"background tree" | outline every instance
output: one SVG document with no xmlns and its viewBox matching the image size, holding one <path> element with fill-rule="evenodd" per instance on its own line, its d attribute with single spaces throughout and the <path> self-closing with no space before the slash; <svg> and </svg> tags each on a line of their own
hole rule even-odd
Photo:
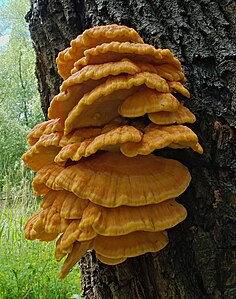
<svg viewBox="0 0 236 299">
<path fill-rule="evenodd" d="M 117 23 L 135 28 L 146 42 L 162 48 L 169 48 L 181 62 L 188 81 L 187 86 L 193 95 L 187 106 L 196 114 L 198 120 L 192 127 L 199 137 L 205 151 L 202 157 L 188 150 L 169 150 L 161 151 L 162 155 L 175 158 L 187 165 L 192 172 L 192 182 L 186 193 L 178 199 L 188 209 L 188 218 L 181 224 L 169 231 L 170 244 L 158 254 L 146 254 L 137 258 L 129 259 L 123 264 L 113 267 L 99 263 L 92 252 L 88 253 L 81 263 L 83 294 L 86 298 L 111 298 L 128 299 L 147 298 L 202 299 L 207 298 L 232 299 L 236 297 L 235 265 L 236 255 L 234 250 L 236 245 L 235 230 L 236 181 L 235 134 L 236 89 L 235 85 L 236 73 L 236 24 L 235 20 L 236 2 L 228 0 L 215 1 L 205 0 L 168 0 L 164 1 L 142 0 L 115 0 L 111 1 L 97 0 L 52 0 L 48 1 L 38 0 L 31 0 L 31 9 L 27 16 L 37 56 L 36 68 L 42 105 L 45 116 L 51 98 L 57 93 L 61 80 L 57 74 L 55 59 L 59 51 L 70 45 L 68 43 L 85 29 L 97 25 Z"/>
<path fill-rule="evenodd" d="M 17 171 L 20 167 L 21 157 L 26 148 L 26 141 L 25 136 L 36 123 L 42 120 L 42 112 L 40 108 L 39 94 L 37 90 L 37 80 L 35 76 L 35 55 L 27 24 L 24 19 L 25 14 L 29 9 L 29 2 L 26 0 L 12 0 L 0 5 L 0 35 L 4 35 L 9 37 L 8 43 L 0 47 L 0 131 L 0 190 L 10 183 L 8 174 L 14 169 L 15 173 L 14 179 L 18 179 Z"/>
</svg>

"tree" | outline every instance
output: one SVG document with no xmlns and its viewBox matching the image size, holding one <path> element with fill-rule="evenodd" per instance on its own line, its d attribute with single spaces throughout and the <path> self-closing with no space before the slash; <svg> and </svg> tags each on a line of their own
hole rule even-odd
<svg viewBox="0 0 236 299">
<path fill-rule="evenodd" d="M 202 157 L 187 150 L 176 151 L 172 150 L 164 151 L 164 155 L 175 158 L 187 165 L 192 172 L 192 182 L 190 187 L 179 200 L 188 209 L 188 218 L 180 225 L 169 231 L 170 245 L 157 254 L 146 254 L 140 257 L 131 259 L 118 266 L 106 266 L 98 262 L 92 252 L 88 253 L 81 263 L 83 295 L 87 298 L 121 298 L 137 298 L 200 299 L 209 298 L 230 299 L 236 297 L 235 282 L 235 247 L 234 223 L 236 197 L 235 174 L 236 170 L 235 147 L 235 132 L 236 90 L 234 81 L 236 77 L 236 44 L 235 1 L 226 0 L 220 1 L 201 0 L 195 1 L 191 0 L 145 1 L 127 0 L 112 1 L 90 0 L 85 1 L 59 0 L 44 1 L 40 0 L 31 0 L 31 9 L 27 16 L 37 57 L 36 68 L 42 103 L 45 115 L 51 98 L 57 93 L 61 80 L 57 74 L 55 59 L 59 51 L 70 45 L 68 43 L 85 29 L 97 25 L 116 23 L 135 28 L 146 42 L 162 48 L 169 48 L 182 63 L 188 81 L 187 86 L 193 95 L 188 105 L 197 116 L 198 120 L 192 127 L 199 137 L 205 151 Z"/>
<path fill-rule="evenodd" d="M 0 3 L 0 34 L 4 34 L 9 36 L 9 40 L 4 46 L 0 47 L 0 75 L 1 79 L 0 84 L 0 127 L 1 131 L 0 138 L 0 191 L 4 184 L 9 184 L 9 177 L 10 169 L 19 169 L 21 157 L 26 148 L 26 143 L 25 136 L 36 123 L 42 120 L 42 113 L 40 108 L 39 95 L 37 91 L 37 81 L 34 74 L 35 62 L 35 55 L 27 24 L 24 19 L 25 14 L 29 8 L 29 4 L 27 0 L 11 0 L 4 4 Z M 19 180 L 16 170 L 11 172 L 16 174 L 14 183 Z"/>
<path fill-rule="evenodd" d="M 24 20 L 24 16 L 29 7 L 28 1 L 23 1 L 15 0 L 2 7 L 0 14 L 1 24 L 6 27 L 5 32 L 7 32 L 9 36 L 9 42 L 0 50 L 0 72 L 2 80 L 0 84 L 2 92 L 0 96 L 1 107 L 5 110 L 11 111 L 12 117 L 18 121 L 20 125 L 24 125 L 30 127 L 36 123 L 40 118 L 39 113 L 40 111 L 37 106 L 38 101 L 37 84 L 36 79 L 34 75 L 35 57 L 34 51 L 32 47 L 32 43 L 28 29 L 27 24 Z"/>
</svg>

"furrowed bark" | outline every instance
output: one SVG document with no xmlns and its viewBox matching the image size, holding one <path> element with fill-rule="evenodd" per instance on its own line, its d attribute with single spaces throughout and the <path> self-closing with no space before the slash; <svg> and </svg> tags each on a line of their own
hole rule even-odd
<svg viewBox="0 0 236 299">
<path fill-rule="evenodd" d="M 200 0 L 196 1 L 188 0 L 168 0 L 164 1 L 144 0 L 91 0 L 85 1 L 73 0 L 31 0 L 31 9 L 27 16 L 37 57 L 36 73 L 38 78 L 43 111 L 46 116 L 50 100 L 58 91 L 61 80 L 57 74 L 55 59 L 59 51 L 69 46 L 69 42 L 84 30 L 95 25 L 110 24 L 114 23 L 127 25 L 136 29 L 146 42 L 158 47 L 170 49 L 181 62 L 188 81 L 186 85 L 192 96 L 186 105 L 197 115 L 197 122 L 190 126 L 198 135 L 205 153 L 201 156 L 189 150 L 162 150 L 155 153 L 177 159 L 188 166 L 192 174 L 191 186 L 178 200 L 188 209 L 188 217 L 184 222 L 169 231 L 170 244 L 161 252 L 130 259 L 118 266 L 107 266 L 97 261 L 93 252 L 89 252 L 80 263 L 82 274 L 82 293 L 85 298 L 118 299 L 156 298 L 161 299 L 212 299 L 234 299 L 236 295 L 235 213 L 236 199 L 236 139 L 235 135 L 236 121 L 236 21 L 235 17 L 236 5 L 235 1 L 225 0 L 220 1 Z"/>
</svg>

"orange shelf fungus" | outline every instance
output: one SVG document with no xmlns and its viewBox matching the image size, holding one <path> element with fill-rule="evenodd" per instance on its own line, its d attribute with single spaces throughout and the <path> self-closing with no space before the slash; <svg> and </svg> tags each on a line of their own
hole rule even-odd
<svg viewBox="0 0 236 299">
<path fill-rule="evenodd" d="M 74 265 L 83 257 L 90 248 L 90 242 L 88 241 L 82 242 L 78 242 L 76 241 L 73 245 L 65 260 L 58 277 L 61 278 L 62 278 L 66 277 L 69 272 Z M 58 255 L 61 255 L 60 248 L 59 250 Z"/>
<path fill-rule="evenodd" d="M 123 127 L 117 127 L 116 123 L 111 123 L 101 128 L 81 128 L 78 130 L 73 130 L 70 134 L 66 135 L 63 134 L 63 131 L 55 132 L 50 133 L 51 129 L 46 131 L 50 134 L 42 134 L 40 138 L 39 135 L 41 132 L 34 136 L 38 136 L 38 139 L 32 137 L 32 134 L 29 138 L 32 145 L 27 152 L 23 154 L 22 159 L 27 166 L 34 171 L 37 171 L 45 165 L 53 163 L 59 153 L 62 157 L 68 146 L 73 148 L 76 144 L 83 144 L 83 140 L 86 144 L 90 140 L 94 140 L 98 150 L 100 144 L 102 148 L 101 139 L 104 134 L 103 132 L 107 132 L 107 136 L 111 135 L 111 139 L 110 142 L 114 144 L 114 140 L 115 136 L 112 136 L 112 131 L 110 134 L 109 132 L 113 127 L 119 130 Z M 130 131 L 120 137 L 121 142 L 132 141 L 140 141 L 142 133 L 129 125 Z M 118 135 L 117 134 L 116 130 L 114 135 Z M 94 137 L 98 136 L 98 140 Z M 129 134 L 130 138 L 127 136 Z"/>
<path fill-rule="evenodd" d="M 90 203 L 84 210 L 79 227 L 83 229 L 91 226 L 97 234 L 105 236 L 114 236 L 125 235 L 131 232 L 138 231 L 153 231 L 151 232 L 160 231 L 173 227 L 186 218 L 187 213 L 185 208 L 173 199 L 170 199 L 158 204 L 153 204 L 136 207 L 124 206 L 125 205 L 112 209 L 103 207 Z"/>
<path fill-rule="evenodd" d="M 88 65 L 81 70 L 72 75 L 66 80 L 62 84 L 60 88 L 60 93 L 53 98 L 49 108 L 48 113 L 49 118 L 59 117 L 63 120 L 65 120 L 67 116 L 72 109 L 80 100 L 85 94 L 93 90 L 97 86 L 105 81 L 108 77 L 115 76 L 122 74 L 128 74 L 133 75 L 141 71 L 133 62 L 126 59 L 122 60 L 117 62 L 111 62 L 105 63 L 101 65 Z"/>
<path fill-rule="evenodd" d="M 177 111 L 180 106 L 180 102 L 170 93 L 160 92 L 155 89 L 151 89 L 146 87 L 143 87 L 130 96 L 126 98 L 118 108 L 118 111 L 120 115 L 131 118 L 143 116 L 147 113 L 152 113 L 161 111 L 165 111 L 172 112 Z"/>
<path fill-rule="evenodd" d="M 45 165 L 47 165 L 51 163 L 53 163 L 55 157 L 59 152 L 60 151 L 59 142 L 63 135 L 63 132 L 58 132 L 56 133 L 52 133 L 48 135 L 42 135 L 36 143 L 32 146 L 30 148 L 22 157 L 22 159 L 27 166 L 34 171 L 37 171 Z"/>
<path fill-rule="evenodd" d="M 123 257 L 125 258 L 116 258 L 114 259 L 108 258 L 97 253 L 96 252 L 96 257 L 103 263 L 109 265 L 116 265 L 124 262 L 127 258 Z"/>
<path fill-rule="evenodd" d="M 176 94 L 176 92 L 180 93 L 184 96 L 188 98 L 190 98 L 190 94 L 188 90 L 179 82 L 174 82 L 174 81 L 172 82 L 168 82 L 170 92 L 175 92 Z"/>
<path fill-rule="evenodd" d="M 170 112 L 168 111 L 160 111 L 152 113 L 148 113 L 148 116 L 151 121 L 152 122 L 156 124 L 163 125 L 173 124 L 177 123 L 178 124 L 189 123 L 193 123 L 196 121 L 196 117 L 195 116 L 188 108 L 181 105 L 180 105 L 178 109 L 175 111 Z"/>
<path fill-rule="evenodd" d="M 56 241 L 55 258 L 59 261 L 65 258 L 59 277 L 64 278 L 75 264 L 90 250 L 94 250 L 98 259 L 105 264 L 114 265 L 124 262 L 127 258 L 135 257 L 148 252 L 156 252 L 162 250 L 168 243 L 167 230 L 184 220 L 187 215 L 186 209 L 175 200 L 187 189 L 192 178 L 187 167 L 175 160 L 156 156 L 151 152 L 168 147 L 175 149 L 188 148 L 202 154 L 203 150 L 195 133 L 184 124 L 195 122 L 196 117 L 183 103 L 183 97 L 190 98 L 190 93 L 184 86 L 186 79 L 178 59 L 167 49 L 157 49 L 153 46 L 146 44 L 134 29 L 119 25 L 109 25 L 90 28 L 70 42 L 72 45 L 58 54 L 57 63 L 59 73 L 64 80 L 57 95 L 52 99 L 48 112 L 49 120 L 35 126 L 27 137 L 30 147 L 22 158 L 26 165 L 36 172 L 32 185 L 36 195 L 42 195 L 41 209 L 31 216 L 24 226 L 25 237 L 30 240 L 38 240 L 47 242 Z"/>
<path fill-rule="evenodd" d="M 126 235 L 113 237 L 97 236 L 94 240 L 92 246 L 98 254 L 100 254 L 105 257 L 113 259 L 118 258 L 124 258 L 137 256 L 147 252 L 152 252 L 159 251 L 167 245 L 168 241 L 168 237 L 166 231 L 150 232 L 137 231 Z"/>
<path fill-rule="evenodd" d="M 177 149 L 179 144 L 179 148 L 191 148 L 195 151 L 201 154 L 203 153 L 203 149 L 198 142 L 198 138 L 196 134 L 192 130 L 185 126 L 181 125 L 163 126 L 157 125 L 152 123 L 145 128 L 144 131 L 143 137 L 141 141 L 136 143 L 132 142 L 128 142 L 120 146 L 121 152 L 128 157 L 133 157 L 139 155 L 148 155 L 154 151 L 154 150 L 159 149 L 166 147 L 172 147 L 173 144 Z"/>
<path fill-rule="evenodd" d="M 61 120 L 62 119 L 56 118 L 58 119 L 53 119 L 37 124 L 27 136 L 27 140 L 28 142 L 31 146 L 37 142 L 41 136 L 56 132 L 63 132 L 64 130 L 64 126 Z"/>
<path fill-rule="evenodd" d="M 96 87 L 90 92 L 84 95 L 77 104 L 71 111 L 65 121 L 65 134 L 69 133 L 74 129 L 89 126 L 101 126 L 109 122 L 114 118 L 118 116 L 118 106 L 123 102 L 125 98 L 131 95 L 137 90 L 139 86 L 145 85 L 150 88 L 162 92 L 169 92 L 169 86 L 165 79 L 154 73 L 143 72 L 132 75 L 119 75 L 115 77 L 108 78 L 105 82 Z"/>
<path fill-rule="evenodd" d="M 183 83 L 187 80 L 186 79 L 182 70 L 169 63 L 165 63 L 158 65 L 154 65 L 147 63 L 140 62 L 136 62 L 136 65 L 140 68 L 142 72 L 151 72 L 156 73 L 163 78 L 169 81 L 179 81 L 182 83 Z"/>
<path fill-rule="evenodd" d="M 151 45 L 145 44 L 134 43 L 126 42 L 121 43 L 119 42 L 112 42 L 110 43 L 106 43 L 99 45 L 94 48 L 89 49 L 84 52 L 84 57 L 75 62 L 72 72 L 73 73 L 81 69 L 85 66 L 89 64 L 98 64 L 107 62 L 112 61 L 118 61 L 124 58 L 127 58 L 133 61 L 151 63 L 149 64 L 160 65 L 166 63 L 171 64 L 181 71 L 181 65 L 179 61 L 173 55 L 169 49 L 157 49 Z"/>
<path fill-rule="evenodd" d="M 191 177 L 187 168 L 179 162 L 175 160 L 158 157 L 153 155 L 143 156 L 139 155 L 131 159 L 120 153 L 112 152 L 101 152 L 82 160 L 76 164 L 63 167 L 56 164 L 51 164 L 40 169 L 37 173 L 33 181 L 33 185 L 36 195 L 45 194 L 51 189 L 56 190 L 66 190 L 73 193 L 80 198 L 88 199 L 95 203 L 105 207 L 116 207 L 122 205 L 136 206 L 161 202 L 167 199 L 174 198 L 183 193 L 190 183 Z"/>
<path fill-rule="evenodd" d="M 60 52 L 57 59 L 58 71 L 64 80 L 65 79 L 70 76 L 71 69 L 73 68 L 75 62 L 84 56 L 84 51 L 90 48 L 95 47 L 100 44 L 104 43 L 108 43 L 113 41 L 117 41 L 121 42 L 130 41 L 137 43 L 143 43 L 142 39 L 139 35 L 134 29 L 114 24 L 113 25 L 101 26 L 97 26 L 90 29 L 86 30 L 80 35 L 75 39 L 71 41 L 71 47 L 64 50 L 64 51 Z"/>
<path fill-rule="evenodd" d="M 24 234 L 27 239 L 31 240 L 38 239 L 42 241 L 51 241 L 55 239 L 58 235 L 58 233 L 47 233 L 45 230 L 44 223 L 43 225 L 41 217 L 42 209 L 31 216 L 26 223 L 24 227 Z"/>
<path fill-rule="evenodd" d="M 142 132 L 132 126 L 124 126 L 120 126 L 102 134 L 98 136 L 93 139 L 92 138 L 84 141 L 64 146 L 62 150 L 55 157 L 54 161 L 60 165 L 64 165 L 69 159 L 73 161 L 79 161 L 83 157 L 87 157 L 95 153 L 99 150 L 108 151 L 120 151 L 119 145 L 128 142 L 140 142 L 142 138 Z"/>
<path fill-rule="evenodd" d="M 43 198 L 41 205 L 42 209 L 44 210 L 50 207 L 51 208 L 55 211 L 59 213 L 60 213 L 61 218 L 68 219 L 81 219 L 83 213 L 85 209 L 88 205 L 89 204 L 89 200 L 85 199 L 79 199 L 77 196 L 70 192 L 64 191 L 56 191 L 52 190 L 46 194 Z"/>
</svg>

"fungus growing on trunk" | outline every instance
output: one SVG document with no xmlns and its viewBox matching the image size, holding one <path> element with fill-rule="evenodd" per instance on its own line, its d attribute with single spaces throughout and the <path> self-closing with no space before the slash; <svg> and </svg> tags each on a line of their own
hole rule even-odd
<svg viewBox="0 0 236 299">
<path fill-rule="evenodd" d="M 183 123 L 195 123 L 195 116 L 183 104 L 183 96 L 189 98 L 189 92 L 183 85 L 186 80 L 179 62 L 168 49 L 158 49 L 146 44 L 134 29 L 118 25 L 106 25 L 89 29 L 72 41 L 70 47 L 59 53 L 57 60 L 59 74 L 65 79 L 60 88 L 60 93 L 52 99 L 48 113 L 50 120 L 35 126 L 27 138 L 31 147 L 23 156 L 24 163 L 36 172 L 33 182 L 33 187 L 36 195 L 42 195 L 41 209 L 29 218 L 24 227 L 25 237 L 30 240 L 37 239 L 48 242 L 56 239 L 55 257 L 59 261 L 66 256 L 59 278 L 65 277 L 76 262 L 90 249 L 95 250 L 97 258 L 102 262 L 111 265 L 122 263 L 128 258 L 163 249 L 168 243 L 167 230 L 185 219 L 187 215 L 186 209 L 175 200 L 184 192 L 190 183 L 191 177 L 187 167 L 175 160 L 156 156 L 151 152 L 167 147 L 176 148 L 189 148 L 199 153 L 204 152 L 195 133 Z"/>
<path fill-rule="evenodd" d="M 34 126 L 34 127 L 31 131 L 27 136 L 27 140 L 29 144 L 31 146 L 37 142 L 41 136 L 56 132 L 61 132 L 64 130 L 64 126 L 59 118 L 57 119 L 52 119 L 38 124 Z"/>
<path fill-rule="evenodd" d="M 170 112 L 168 111 L 161 111 L 152 113 L 148 113 L 148 116 L 151 121 L 152 122 L 156 124 L 163 125 L 173 124 L 177 123 L 178 124 L 189 123 L 193 123 L 196 121 L 196 117 L 195 116 L 188 108 L 181 105 L 180 105 L 178 109 L 175 111 Z"/>
<path fill-rule="evenodd" d="M 64 50 L 64 51 L 60 52 L 57 59 L 58 71 L 64 80 L 71 75 L 71 71 L 73 67 L 75 62 L 84 56 L 84 52 L 88 49 L 94 47 L 103 43 L 109 43 L 115 40 L 120 42 L 131 41 L 137 43 L 143 43 L 142 39 L 139 35 L 134 29 L 119 25 L 114 24 L 110 25 L 102 26 L 97 26 L 86 30 L 80 35 L 75 39 L 71 41 L 71 47 Z"/>
<path fill-rule="evenodd" d="M 195 151 L 201 154 L 203 153 L 203 149 L 198 142 L 198 138 L 196 134 L 189 128 L 185 126 L 181 125 L 162 126 L 151 123 L 144 129 L 144 133 L 141 142 L 128 142 L 124 144 L 121 144 L 120 149 L 122 153 L 128 157 L 133 157 L 139 155 L 148 155 L 154 151 L 154 150 L 159 149 L 166 147 L 170 147 L 179 148 L 191 148 Z"/>
<path fill-rule="evenodd" d="M 47 193 L 49 189 L 58 190 L 66 190 L 73 193 L 80 198 L 88 199 L 97 204 L 106 207 L 116 207 L 122 205 L 136 206 L 161 202 L 168 199 L 177 197 L 186 190 L 190 182 L 191 178 L 190 174 L 187 168 L 178 161 L 152 155 L 143 156 L 139 155 L 131 159 L 118 152 L 101 152 L 81 160 L 73 165 L 65 166 L 59 166 L 55 164 L 46 165 L 38 171 L 33 181 L 33 186 L 37 195 L 42 195 Z"/>
<path fill-rule="evenodd" d="M 69 133 L 74 129 L 89 126 L 101 126 L 109 122 L 113 119 L 119 116 L 118 109 L 119 105 L 123 102 L 125 98 L 131 95 L 137 90 L 139 86 L 145 85 L 151 89 L 155 89 L 160 92 L 169 92 L 169 87 L 165 79 L 154 73 L 143 72 L 132 75 L 120 75 L 109 78 L 103 83 L 94 88 L 91 92 L 86 93 L 79 101 L 77 105 L 72 109 L 65 121 L 65 134 Z"/>
<path fill-rule="evenodd" d="M 177 111 L 180 106 L 180 102 L 170 93 L 164 92 L 160 92 L 155 89 L 151 89 L 145 86 L 144 86 L 133 94 L 125 99 L 120 105 L 118 109 L 118 113 L 123 116 L 131 118 L 143 116 L 147 113 L 153 113 L 161 111 L 165 111 L 172 112 Z"/>
<path fill-rule="evenodd" d="M 65 120 L 69 113 L 72 109 L 85 94 L 93 90 L 97 86 L 104 82 L 108 77 L 112 76 L 116 76 L 120 74 L 128 74 L 133 75 L 136 73 L 140 72 L 140 68 L 132 62 L 127 59 L 122 59 L 121 61 L 105 63 L 101 65 L 88 65 L 79 71 L 70 76 L 68 79 L 63 82 L 60 88 L 60 93 L 53 98 L 50 105 L 48 112 L 49 118 L 61 117 L 61 120 Z"/>
<path fill-rule="evenodd" d="M 187 215 L 186 209 L 173 199 L 169 199 L 158 204 L 152 204 L 134 207 L 132 206 L 127 206 L 123 205 L 113 209 L 107 208 L 90 203 L 84 210 L 79 227 L 83 229 L 91 226 L 97 234 L 105 236 L 114 236 L 125 235 L 131 232 L 138 231 L 152 231 L 152 232 L 165 230 L 174 226 L 185 219 Z"/>
<path fill-rule="evenodd" d="M 93 139 L 91 138 L 84 141 L 72 144 L 69 144 L 62 149 L 55 158 L 54 161 L 60 165 L 64 165 L 69 159 L 73 161 L 79 161 L 83 157 L 87 157 L 95 153 L 99 150 L 108 151 L 120 151 L 120 144 L 128 142 L 137 142 L 141 141 L 143 135 L 141 131 L 132 126 L 126 126 L 122 126 L 113 129 L 98 136 Z"/>
<path fill-rule="evenodd" d="M 119 61 L 122 59 L 127 58 L 135 62 L 142 62 L 149 63 L 155 65 L 160 65 L 166 63 L 171 64 L 181 71 L 181 65 L 178 59 L 175 58 L 169 49 L 157 49 L 151 45 L 127 42 L 122 43 L 114 41 L 114 42 L 100 44 L 94 48 L 89 49 L 84 52 L 84 56 L 75 63 L 71 73 L 73 73 L 81 69 L 85 66 L 91 64 L 98 64 L 107 62 L 112 61 Z"/>
</svg>

